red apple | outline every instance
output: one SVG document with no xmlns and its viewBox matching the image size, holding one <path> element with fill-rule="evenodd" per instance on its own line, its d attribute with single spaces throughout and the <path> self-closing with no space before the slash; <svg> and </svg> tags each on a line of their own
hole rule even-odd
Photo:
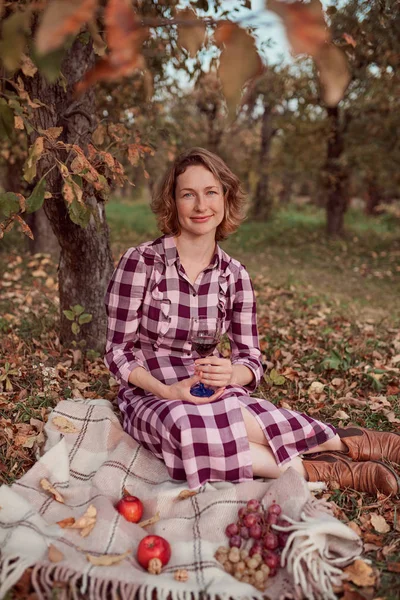
<svg viewBox="0 0 400 600">
<path fill-rule="evenodd" d="M 171 555 L 171 548 L 169 542 L 160 536 L 154 535 L 148 535 L 140 541 L 137 551 L 137 559 L 139 563 L 146 570 L 151 559 L 158 558 L 164 567 L 169 562 Z"/>
<path fill-rule="evenodd" d="M 140 499 L 134 496 L 126 495 L 117 503 L 116 508 L 117 510 L 127 521 L 135 523 L 139 522 L 142 516 L 143 512 L 143 505 Z"/>
</svg>

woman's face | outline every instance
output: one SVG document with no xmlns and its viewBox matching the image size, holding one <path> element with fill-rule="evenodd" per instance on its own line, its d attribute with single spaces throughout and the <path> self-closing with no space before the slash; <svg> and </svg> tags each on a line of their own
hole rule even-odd
<svg viewBox="0 0 400 600">
<path fill-rule="evenodd" d="M 187 168 L 184 173 L 178 176 L 176 185 L 175 196 L 178 218 L 181 228 L 181 233 L 194 237 L 208 235 L 215 237 L 216 230 L 224 218 L 224 196 L 222 186 L 219 180 L 206 168 L 200 165 L 194 165 Z"/>
</svg>

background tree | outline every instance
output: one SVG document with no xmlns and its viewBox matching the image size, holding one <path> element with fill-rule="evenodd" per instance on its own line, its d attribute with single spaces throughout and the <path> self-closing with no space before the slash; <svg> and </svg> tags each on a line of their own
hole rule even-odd
<svg viewBox="0 0 400 600">
<path fill-rule="evenodd" d="M 23 172 L 25 181 L 33 188 L 29 196 L 8 191 L 0 197 L 0 210 L 4 219 L 0 226 L 2 234 L 17 223 L 27 235 L 34 237 L 23 215 L 33 213 L 43 206 L 60 245 L 59 277 L 62 343 L 81 341 L 89 347 L 101 350 L 104 344 L 105 322 L 103 306 L 104 291 L 113 267 L 104 204 L 113 186 L 125 186 L 127 179 L 122 162 L 125 156 L 134 170 L 141 161 L 146 165 L 153 150 L 139 137 L 136 121 L 147 116 L 144 108 L 139 116 L 136 103 L 121 95 L 117 104 L 113 102 L 114 88 L 102 94 L 102 118 L 118 113 L 116 122 L 98 124 L 93 86 L 101 82 L 114 82 L 127 77 L 133 78 L 135 97 L 142 95 L 147 101 L 161 91 L 158 101 L 165 102 L 163 83 L 168 80 L 167 65 L 183 68 L 189 81 L 201 72 L 202 64 L 198 54 L 204 46 L 206 29 L 212 34 L 218 57 L 218 75 L 226 102 L 229 118 L 234 120 L 244 86 L 262 73 L 262 64 L 253 38 L 246 29 L 228 20 L 229 11 L 223 11 L 218 0 L 212 4 L 218 18 L 207 16 L 200 20 L 192 7 L 174 11 L 177 2 L 131 2 L 127 0 L 108 0 L 104 7 L 94 0 L 72 3 L 67 0 L 57 0 L 43 5 L 23 1 L 7 6 L 1 29 L 0 54 L 7 77 L 3 79 L 0 115 L 5 135 L 10 135 L 15 126 L 26 131 L 29 144 Z M 294 23 L 287 17 L 285 22 L 295 47 L 307 35 L 301 47 L 318 61 L 324 97 L 329 106 L 337 104 L 347 84 L 347 70 L 341 54 L 330 42 L 320 5 L 314 18 L 315 0 L 308 6 L 296 2 L 283 8 L 283 13 L 301 10 L 303 18 Z M 222 133 L 215 128 L 216 121 L 198 102 L 198 107 L 208 120 L 208 144 L 220 144 Z M 192 4 L 204 12 L 209 9 L 208 2 L 197 2 Z M 168 122 L 175 107 L 170 113 L 164 110 L 163 119 L 172 133 Z M 171 153 L 176 151 L 180 142 L 177 135 Z M 329 54 L 321 64 L 320 54 Z M 269 139 L 265 131 L 261 140 Z M 330 76 L 334 62 L 334 78 Z"/>
</svg>

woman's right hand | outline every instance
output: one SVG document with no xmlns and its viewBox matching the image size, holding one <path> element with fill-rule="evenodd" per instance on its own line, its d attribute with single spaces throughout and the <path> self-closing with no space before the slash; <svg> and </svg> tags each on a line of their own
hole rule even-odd
<svg viewBox="0 0 400 600">
<path fill-rule="evenodd" d="M 201 397 L 193 396 L 190 392 L 191 387 L 200 381 L 201 377 L 196 375 L 168 386 L 167 399 L 170 400 L 184 400 L 196 404 L 204 404 L 212 402 L 218 399 L 224 392 L 225 388 L 220 388 L 210 397 Z"/>
</svg>

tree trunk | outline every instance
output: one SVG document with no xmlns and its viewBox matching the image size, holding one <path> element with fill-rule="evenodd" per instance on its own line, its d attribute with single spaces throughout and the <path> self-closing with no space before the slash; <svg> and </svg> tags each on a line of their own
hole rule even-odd
<svg viewBox="0 0 400 600">
<path fill-rule="evenodd" d="M 279 201 L 280 205 L 286 205 L 290 203 L 293 189 L 294 179 L 291 173 L 286 170 L 283 175 L 282 181 L 282 185 L 281 189 L 279 193 Z"/>
<path fill-rule="evenodd" d="M 380 190 L 374 178 L 370 178 L 367 182 L 367 193 L 365 210 L 366 214 L 371 215 L 376 215 L 379 213 L 376 209 L 382 200 Z"/>
<path fill-rule="evenodd" d="M 260 173 L 253 202 L 252 211 L 252 218 L 260 220 L 269 220 L 272 208 L 272 200 L 269 189 L 269 181 L 268 162 L 272 138 L 273 136 L 271 111 L 271 107 L 265 103 L 264 106 L 264 112 L 262 117 L 261 140 L 259 159 L 259 165 Z"/>
<path fill-rule="evenodd" d="M 340 124 L 340 116 L 338 107 L 327 107 L 328 118 L 330 122 L 327 155 L 327 159 L 325 167 L 324 180 L 327 199 L 326 207 L 327 213 L 327 231 L 329 236 L 338 236 L 343 234 L 344 222 L 344 215 L 347 209 L 349 200 L 348 187 L 349 179 L 348 174 L 345 168 L 341 163 L 341 157 L 344 149 L 343 136 Z"/>
<path fill-rule="evenodd" d="M 105 344 L 106 318 L 103 301 L 106 288 L 113 269 L 113 264 L 109 240 L 109 231 L 105 216 L 104 203 L 101 198 L 95 197 L 93 187 L 84 186 L 84 201 L 92 207 L 96 220 L 93 215 L 85 229 L 71 222 L 61 191 L 63 182 L 58 166 L 53 168 L 55 152 L 61 162 L 67 162 L 66 151 L 54 150 L 45 154 L 38 164 L 37 174 L 39 179 L 45 174 L 47 190 L 52 194 L 52 198 L 45 201 L 44 209 L 60 245 L 59 274 L 60 304 L 60 341 L 68 346 L 73 341 L 79 342 L 84 339 L 87 348 L 102 352 Z M 78 144 L 85 151 L 90 140 L 94 125 L 92 121 L 95 109 L 94 92 L 90 90 L 76 101 L 73 96 L 74 85 L 94 62 L 94 53 L 91 43 L 85 44 L 77 38 L 63 61 L 62 72 L 65 78 L 65 90 L 62 84 L 50 84 L 38 73 L 32 78 L 24 78 L 25 87 L 31 97 L 36 98 L 46 105 L 34 111 L 34 130 L 47 129 L 51 127 L 63 127 L 63 131 L 59 139 L 64 142 Z M 81 325 L 81 331 L 76 335 L 72 332 L 71 321 L 67 320 L 62 312 L 77 304 L 83 306 L 86 313 L 92 314 L 92 322 Z M 32 136 L 31 143 L 37 135 L 36 131 Z"/>
<path fill-rule="evenodd" d="M 32 231 L 34 239 L 26 238 L 28 250 L 31 254 L 41 253 L 50 254 L 55 261 L 59 261 L 60 251 L 60 246 L 56 236 L 53 231 L 51 224 L 45 213 L 44 208 L 42 208 L 26 216 L 25 219 Z"/>
</svg>

